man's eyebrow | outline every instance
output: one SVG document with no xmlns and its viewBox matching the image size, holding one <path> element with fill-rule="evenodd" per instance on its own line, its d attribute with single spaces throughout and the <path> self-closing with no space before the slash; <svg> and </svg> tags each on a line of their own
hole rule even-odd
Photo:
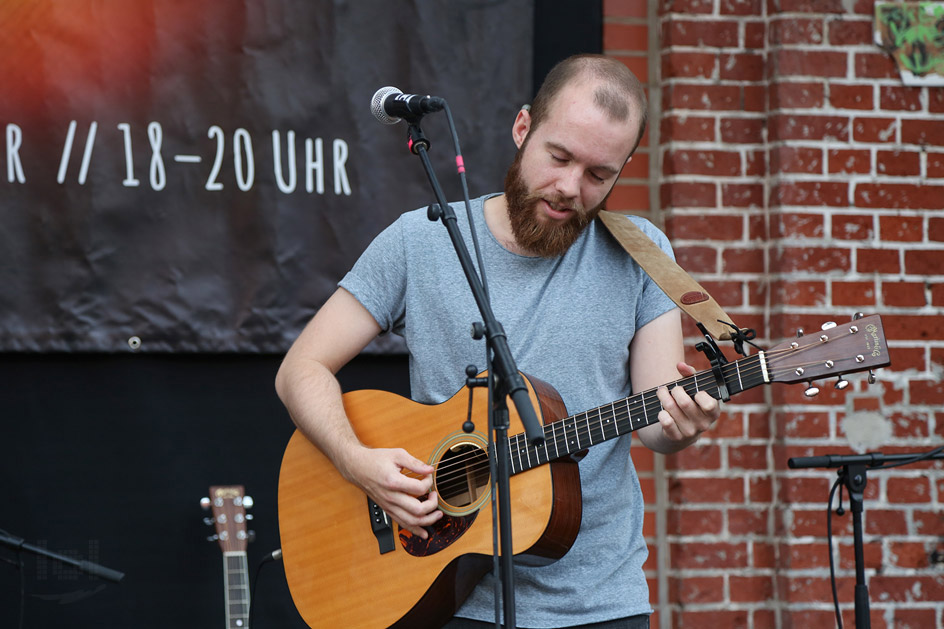
<svg viewBox="0 0 944 629">
<path fill-rule="evenodd" d="M 605 164 L 598 164 L 590 167 L 590 170 L 601 171 L 608 176 L 618 175 L 621 171 L 621 168 L 614 168 Z M 547 141 L 547 146 L 554 150 L 562 153 L 569 159 L 575 158 L 572 152 L 562 145 L 552 141 Z"/>
</svg>

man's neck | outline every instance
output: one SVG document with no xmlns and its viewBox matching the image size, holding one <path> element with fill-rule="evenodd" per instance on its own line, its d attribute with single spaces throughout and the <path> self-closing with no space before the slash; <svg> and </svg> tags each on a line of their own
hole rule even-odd
<svg viewBox="0 0 944 629">
<path fill-rule="evenodd" d="M 529 257 L 534 255 L 518 245 L 513 233 L 508 213 L 506 196 L 502 194 L 487 199 L 484 203 L 484 213 L 486 225 L 492 234 L 504 248 L 513 253 Z"/>
</svg>

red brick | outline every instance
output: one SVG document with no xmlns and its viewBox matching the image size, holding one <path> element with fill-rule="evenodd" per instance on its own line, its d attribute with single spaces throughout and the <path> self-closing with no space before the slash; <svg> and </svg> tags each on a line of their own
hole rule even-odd
<svg viewBox="0 0 944 629">
<path fill-rule="evenodd" d="M 671 544 L 672 566 L 679 569 L 744 568 L 748 567 L 748 556 L 746 544 L 742 543 L 722 543 L 688 542 L 684 544 Z"/>
<path fill-rule="evenodd" d="M 915 184 L 871 183 L 860 183 L 855 186 L 854 197 L 854 203 L 855 207 L 872 208 L 903 209 L 944 209 L 944 186 L 938 186 Z"/>
<path fill-rule="evenodd" d="M 752 504 L 767 503 L 771 503 L 773 496 L 773 485 L 770 477 L 763 477 L 751 476 L 748 481 L 749 499 Z"/>
<path fill-rule="evenodd" d="M 890 417 L 893 430 L 893 436 L 897 438 L 908 439 L 926 439 L 931 436 L 929 429 L 929 419 L 927 415 L 923 413 L 892 413 Z M 902 370 L 898 358 L 899 352 L 896 351 L 895 362 L 897 370 Z"/>
<path fill-rule="evenodd" d="M 779 592 L 782 601 L 786 601 L 795 605 L 802 603 L 823 602 L 831 602 L 832 598 L 830 581 L 828 575 L 824 577 L 808 576 L 780 577 Z M 855 583 L 855 577 L 841 577 L 837 576 L 837 588 L 840 601 L 852 599 Z M 818 625 L 804 625 L 808 627 L 814 627 Z"/>
<path fill-rule="evenodd" d="M 714 241 L 739 240 L 743 239 L 743 217 L 735 215 L 717 215 L 713 214 L 707 215 L 703 214 L 695 216 L 676 214 L 666 220 L 666 232 L 672 239 L 705 239 Z"/>
<path fill-rule="evenodd" d="M 661 133 L 663 142 L 682 141 L 699 141 L 712 142 L 716 140 L 715 127 L 715 118 L 675 114 L 669 114 L 663 118 L 661 125 Z"/>
<path fill-rule="evenodd" d="M 851 252 L 847 249 L 832 247 L 823 248 L 817 247 L 785 247 L 775 254 L 771 266 L 779 272 L 797 272 L 802 271 L 820 273 L 835 271 L 849 271 L 851 264 Z"/>
<path fill-rule="evenodd" d="M 630 161 L 624 166 L 620 174 L 620 178 L 626 178 L 647 179 L 649 176 L 649 153 L 638 150 L 632 157 Z"/>
<path fill-rule="evenodd" d="M 770 19 L 768 39 L 772 45 L 815 44 L 823 44 L 824 35 L 823 20 L 803 18 L 774 16 Z"/>
<path fill-rule="evenodd" d="M 750 509 L 740 509 L 728 508 L 728 533 L 733 536 L 744 535 L 764 535 L 767 531 L 768 510 L 758 510 L 755 506 Z"/>
<path fill-rule="evenodd" d="M 684 14 L 691 13 L 702 13 L 709 14 L 713 11 L 712 0 L 660 0 L 658 8 L 659 15 L 664 15 L 670 13 L 680 13 Z"/>
<path fill-rule="evenodd" d="M 605 22 L 603 26 L 603 47 L 605 51 L 624 50 L 643 52 L 648 51 L 648 29 L 646 25 L 640 24 L 627 24 L 615 22 Z"/>
<path fill-rule="evenodd" d="M 681 247 L 675 247 L 675 253 L 678 264 L 684 269 L 696 269 L 701 272 L 711 273 L 716 271 L 717 263 L 717 253 L 715 249 L 707 246 L 694 247 L 690 246 L 683 246 Z"/>
<path fill-rule="evenodd" d="M 855 76 L 860 79 L 880 79 L 884 78 L 893 79 L 899 79 L 900 75 L 894 61 L 890 56 L 883 52 L 870 53 L 860 53 L 856 52 L 854 58 L 854 68 Z"/>
<path fill-rule="evenodd" d="M 821 238 L 825 232 L 825 225 L 824 218 L 821 214 L 794 212 L 774 212 L 771 217 L 771 238 L 777 238 L 802 236 L 814 238 Z"/>
<path fill-rule="evenodd" d="M 903 119 L 901 125 L 901 139 L 902 143 L 940 146 L 944 146 L 944 120 L 910 119 Z"/>
<path fill-rule="evenodd" d="M 932 217 L 929 221 L 928 233 L 928 237 L 930 241 L 940 242 L 944 241 L 944 218 L 936 218 Z"/>
<path fill-rule="evenodd" d="M 705 510 L 672 509 L 667 512 L 667 520 L 666 524 L 667 532 L 672 535 L 688 536 L 709 535 L 718 535 L 723 533 L 723 512 L 717 509 Z"/>
<path fill-rule="evenodd" d="M 898 128 L 898 120 L 894 118 L 884 118 L 860 117 L 854 119 L 852 126 L 853 140 L 859 142 L 890 143 L 895 141 L 895 135 Z"/>
<path fill-rule="evenodd" d="M 763 6 L 762 0 L 720 0 L 720 11 L 721 15 L 758 16 L 762 14 Z"/>
<path fill-rule="evenodd" d="M 908 383 L 908 390 L 911 397 L 912 404 L 921 405 L 926 404 L 939 406 L 944 404 L 944 383 L 934 381 L 920 380 L 913 380 Z M 929 496 L 925 493 L 925 500 Z M 935 337 L 940 339 L 940 336 Z"/>
<path fill-rule="evenodd" d="M 925 294 L 925 284 L 912 282 L 889 282 L 884 284 L 882 289 L 883 295 L 883 302 L 886 306 L 901 307 L 922 307 L 927 305 L 927 298 Z"/>
<path fill-rule="evenodd" d="M 730 579 L 731 602 L 743 602 L 754 603 L 767 600 L 773 597 L 774 589 L 773 577 L 768 576 L 750 576 L 744 577 L 732 575 Z"/>
<path fill-rule="evenodd" d="M 827 24 L 827 31 L 829 44 L 836 46 L 863 45 L 871 45 L 873 37 L 873 20 L 849 19 L 841 18 L 835 19 L 830 19 Z"/>
<path fill-rule="evenodd" d="M 940 90 L 929 90 L 929 113 L 944 113 L 944 91 Z"/>
<path fill-rule="evenodd" d="M 875 234 L 874 221 L 874 217 L 869 215 L 834 215 L 832 219 L 832 224 L 831 235 L 835 238 L 845 240 L 868 240 L 873 238 Z"/>
<path fill-rule="evenodd" d="M 739 25 L 737 21 L 731 20 L 713 20 L 712 19 L 691 20 L 675 19 L 664 22 L 662 39 L 663 47 L 682 46 L 705 47 L 737 47 L 739 43 L 738 36 Z"/>
<path fill-rule="evenodd" d="M 857 251 L 857 260 L 856 271 L 860 273 L 872 273 L 895 274 L 900 273 L 901 269 L 900 254 L 898 250 L 869 249 L 859 248 Z"/>
<path fill-rule="evenodd" d="M 775 282 L 772 288 L 773 302 L 778 305 L 799 306 L 825 306 L 826 284 L 821 281 L 780 281 Z"/>
<path fill-rule="evenodd" d="M 938 249 L 936 250 L 911 250 L 905 251 L 905 271 L 910 274 L 933 275 L 939 275 L 944 274 L 944 250 Z"/>
<path fill-rule="evenodd" d="M 744 487 L 742 479 L 714 478 L 673 478 L 669 484 L 669 493 L 670 501 L 675 504 L 707 503 L 740 503 L 744 501 Z"/>
<path fill-rule="evenodd" d="M 715 77 L 718 65 L 718 55 L 714 53 L 690 52 L 682 52 L 670 50 L 662 52 L 662 79 L 667 80 L 675 77 L 696 78 L 711 78 Z"/>
<path fill-rule="evenodd" d="M 744 48 L 749 49 L 763 49 L 765 45 L 767 27 L 765 21 L 749 21 L 744 23 Z"/>
<path fill-rule="evenodd" d="M 663 208 L 674 207 L 716 207 L 716 187 L 714 183 L 698 183 L 672 182 L 661 184 L 660 191 Z"/>
<path fill-rule="evenodd" d="M 893 176 L 915 176 L 920 175 L 921 166 L 920 161 L 920 154 L 913 151 L 878 151 L 876 158 L 876 173 Z"/>
<path fill-rule="evenodd" d="M 787 145 L 775 146 L 770 151 L 770 173 L 790 173 L 823 174 L 823 152 L 821 148 L 801 147 Z"/>
<path fill-rule="evenodd" d="M 743 88 L 743 111 L 748 112 L 766 112 L 768 108 L 767 100 L 768 90 L 766 85 L 745 85 Z"/>
<path fill-rule="evenodd" d="M 772 7 L 776 12 L 791 13 L 797 12 L 806 13 L 834 13 L 841 14 L 847 12 L 841 0 L 776 0 Z"/>
<path fill-rule="evenodd" d="M 903 340 L 915 341 L 944 340 L 944 318 L 939 315 L 884 315 L 883 320 L 883 326 L 887 339 L 896 341 Z M 912 404 L 944 403 L 944 398 L 940 396 L 941 384 L 924 381 L 911 380 L 908 387 L 912 397 Z"/>
<path fill-rule="evenodd" d="M 842 77 L 847 76 L 847 53 L 828 50 L 810 50 L 782 49 L 771 52 L 770 57 L 776 75 L 782 78 L 789 76 Z"/>
<path fill-rule="evenodd" d="M 720 576 L 710 577 L 687 576 L 683 578 L 674 578 L 677 600 L 683 605 L 687 604 L 710 603 L 724 600 L 724 578 Z"/>
<path fill-rule="evenodd" d="M 627 17 L 644 18 L 648 16 L 648 4 L 646 0 L 603 0 L 603 15 L 609 17 Z"/>
<path fill-rule="evenodd" d="M 818 206 L 847 207 L 849 203 L 848 195 L 849 191 L 849 184 L 845 182 L 827 181 L 797 181 L 793 182 L 782 182 L 774 186 L 771 191 L 770 206 Z"/>
<path fill-rule="evenodd" d="M 905 535 L 908 531 L 906 516 L 902 510 L 895 509 L 869 508 L 864 517 L 864 528 L 867 535 L 886 536 Z"/>
<path fill-rule="evenodd" d="M 721 141 L 727 143 L 754 144 L 761 144 L 763 141 L 763 132 L 766 125 L 766 121 L 762 119 L 750 118 L 722 118 L 720 122 Z M 942 172 L 944 172 L 944 156 L 941 156 Z M 710 139 L 714 139 L 713 133 Z"/>
<path fill-rule="evenodd" d="M 807 570 L 818 568 L 828 567 L 829 557 L 826 546 L 820 542 L 810 543 L 795 542 L 788 539 L 780 548 L 781 555 L 784 563 L 783 567 L 790 570 Z"/>
<path fill-rule="evenodd" d="M 935 153 L 931 152 L 927 154 L 927 170 L 926 174 L 928 178 L 935 178 L 944 179 L 944 153 Z"/>
<path fill-rule="evenodd" d="M 697 470 L 701 469 L 708 470 L 718 470 L 721 466 L 721 457 L 720 446 L 716 445 L 699 443 L 688 448 L 678 453 L 671 454 L 666 456 L 666 466 L 671 469 L 676 470 Z"/>
<path fill-rule="evenodd" d="M 759 149 L 745 151 L 745 162 L 744 175 L 748 177 L 753 177 L 762 178 L 768 175 L 766 151 Z"/>
<path fill-rule="evenodd" d="M 725 80 L 736 80 L 744 82 L 757 82 L 765 80 L 765 61 L 763 55 L 754 53 L 744 53 L 730 53 L 722 54 L 719 61 L 720 79 Z"/>
<path fill-rule="evenodd" d="M 616 211 L 624 211 L 649 210 L 649 187 L 645 185 L 620 184 L 615 187 L 607 200 L 607 208 Z"/>
<path fill-rule="evenodd" d="M 893 608 L 894 618 L 892 626 L 898 629 L 925 629 L 936 626 L 936 611 L 933 609 L 919 609 Z"/>
<path fill-rule="evenodd" d="M 849 138 L 849 126 L 847 117 L 833 116 L 819 116 L 786 114 L 781 113 L 771 115 L 769 129 L 771 142 L 789 140 L 832 140 L 846 142 Z"/>
<path fill-rule="evenodd" d="M 871 172 L 871 152 L 866 150 L 844 149 L 830 149 L 827 152 L 828 174 L 867 174 Z"/>
<path fill-rule="evenodd" d="M 726 248 L 722 253 L 722 273 L 756 273 L 760 274 L 764 272 L 764 251 L 752 247 L 747 249 L 741 248 Z"/>
<path fill-rule="evenodd" d="M 879 105 L 882 110 L 893 111 L 920 111 L 922 107 L 920 100 L 920 95 L 923 88 L 914 87 L 892 86 L 880 86 L 879 91 Z"/>
<path fill-rule="evenodd" d="M 824 438 L 829 436 L 830 430 L 829 414 L 811 410 L 803 412 L 778 412 L 776 416 L 777 428 L 777 436 L 787 438 Z"/>
<path fill-rule="evenodd" d="M 821 83 L 776 83 L 770 87 L 770 109 L 817 109 L 822 108 L 825 98 L 825 86 Z"/>
<path fill-rule="evenodd" d="M 739 153 L 728 151 L 704 150 L 671 150 L 664 156 L 663 174 L 667 176 L 682 174 L 708 175 L 719 177 L 733 177 L 741 174 L 741 158 Z"/>
<path fill-rule="evenodd" d="M 872 85 L 847 85 L 834 83 L 829 86 L 829 101 L 832 107 L 839 109 L 847 109 L 870 110 L 873 108 L 873 95 L 874 91 Z"/>
<path fill-rule="evenodd" d="M 834 281 L 832 287 L 832 304 L 835 306 L 859 306 L 863 307 L 876 305 L 876 292 L 874 283 L 870 282 L 856 282 Z"/>
<path fill-rule="evenodd" d="M 635 53 L 625 55 L 611 54 L 610 56 L 624 64 L 643 84 L 647 84 L 649 80 L 649 74 L 648 59 L 645 54 Z"/>
<path fill-rule="evenodd" d="M 832 480 L 827 478 L 797 477 L 786 477 L 780 479 L 780 490 L 778 498 L 781 502 L 792 504 L 797 503 L 816 503 L 821 501 L 828 495 Z"/>
<path fill-rule="evenodd" d="M 758 208 L 763 207 L 764 199 L 764 188 L 763 184 L 734 184 L 724 183 L 721 186 L 722 198 L 722 206 L 726 208 L 742 208 L 753 207 Z"/>
<path fill-rule="evenodd" d="M 729 469 L 739 469 L 762 470 L 767 469 L 769 458 L 766 445 L 730 445 L 728 448 L 728 465 Z"/>
<path fill-rule="evenodd" d="M 944 536 L 944 521 L 939 510 L 922 511 L 917 509 L 912 512 L 912 517 L 914 521 L 915 532 L 920 535 L 934 536 L 939 538 Z M 944 416 L 938 413 L 937 419 L 939 426 Z M 941 496 L 940 487 L 937 495 Z"/>
<path fill-rule="evenodd" d="M 663 101 L 667 110 L 674 109 L 708 110 L 715 111 L 733 111 L 743 109 L 741 88 L 736 85 L 690 84 L 676 84 L 667 85 L 663 91 Z"/>
<path fill-rule="evenodd" d="M 937 603 L 944 599 L 944 575 L 940 574 L 932 575 L 909 574 L 905 576 L 892 576 L 880 574 L 870 576 L 869 582 L 870 596 L 876 600 L 904 603 L 921 602 Z"/>
<path fill-rule="evenodd" d="M 891 216 L 879 216 L 879 231 L 881 239 L 885 241 L 918 242 L 923 241 L 924 231 L 923 226 L 924 218 L 919 216 L 906 216 L 895 215 Z"/>
<path fill-rule="evenodd" d="M 749 612 L 745 610 L 727 610 L 693 611 L 687 608 L 673 614 L 674 628 L 679 629 L 707 629 L 717 627 L 744 628 L 749 626 Z M 651 623 L 652 627 L 658 626 Z"/>
</svg>

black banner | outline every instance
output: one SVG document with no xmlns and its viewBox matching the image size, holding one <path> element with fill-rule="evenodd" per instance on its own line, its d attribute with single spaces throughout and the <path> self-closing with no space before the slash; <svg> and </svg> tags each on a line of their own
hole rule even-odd
<svg viewBox="0 0 944 629">
<path fill-rule="evenodd" d="M 400 213 L 433 201 L 419 161 L 406 150 L 406 125 L 383 126 L 370 115 L 369 102 L 376 89 L 390 84 L 410 93 L 434 94 L 448 100 L 457 123 L 473 196 L 498 189 L 514 150 L 509 131 L 517 108 L 531 96 L 532 2 L 513 1 L 260 0 L 256 2 L 147 0 L 13 0 L 0 4 L 0 127 L 3 131 L 0 180 L 0 351 L 39 352 L 283 352 L 371 239 Z M 427 115 L 422 126 L 432 145 L 430 153 L 448 195 L 459 196 L 452 145 L 442 113 Z"/>
</svg>

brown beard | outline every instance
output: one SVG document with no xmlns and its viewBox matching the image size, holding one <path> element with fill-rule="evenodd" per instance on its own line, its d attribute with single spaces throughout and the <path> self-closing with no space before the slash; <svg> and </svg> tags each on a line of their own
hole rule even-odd
<svg viewBox="0 0 944 629">
<path fill-rule="evenodd" d="M 605 199 L 596 207 L 588 211 L 575 209 L 573 216 L 565 222 L 539 220 L 537 206 L 543 197 L 552 203 L 560 203 L 561 199 L 544 197 L 531 194 L 521 176 L 521 157 L 527 145 L 526 140 L 517 153 L 507 172 L 504 184 L 508 215 L 517 245 L 529 252 L 540 257 L 551 258 L 563 255 L 605 206 Z"/>
</svg>

